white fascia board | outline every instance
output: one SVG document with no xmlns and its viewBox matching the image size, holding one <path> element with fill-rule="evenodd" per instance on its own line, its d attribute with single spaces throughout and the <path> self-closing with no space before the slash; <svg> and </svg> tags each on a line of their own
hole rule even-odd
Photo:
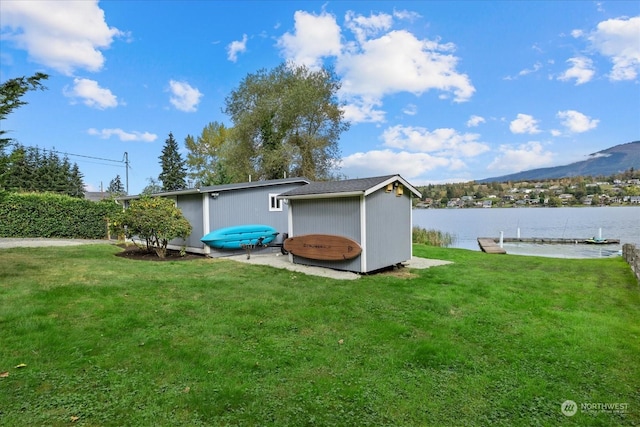
<svg viewBox="0 0 640 427">
<path fill-rule="evenodd" d="M 203 232 L 206 236 L 210 231 L 210 201 L 211 197 L 209 197 L 207 193 L 202 193 L 202 214 L 203 212 L 202 218 Z M 209 256 L 211 248 L 208 245 L 204 244 L 203 247 L 203 253 Z"/>
<path fill-rule="evenodd" d="M 403 178 L 399 175 L 394 175 L 396 176 L 391 177 L 383 182 L 366 190 L 364 194 L 367 196 L 377 191 L 382 188 L 386 187 L 387 185 L 397 181 L 401 182 L 405 188 L 409 189 L 416 197 L 421 197 L 421 193 L 414 187 L 410 184 Z"/>
<path fill-rule="evenodd" d="M 293 205 L 291 204 L 287 204 L 288 216 L 288 234 L 289 238 L 294 236 L 293 223 Z M 288 253 L 288 258 L 289 262 L 294 263 L 294 258 L 292 253 Z M 284 245 L 285 242 L 283 238 L 282 244 Z"/>
<path fill-rule="evenodd" d="M 278 199 L 288 199 L 292 200 L 303 199 L 321 199 L 328 198 L 347 197 L 361 196 L 365 193 L 362 191 L 354 191 L 352 192 L 345 192 L 329 193 L 311 194 L 292 196 L 277 196 Z"/>
<path fill-rule="evenodd" d="M 367 245 L 367 225 L 366 202 L 366 196 L 363 194 L 361 194 L 360 199 L 360 243 L 362 250 L 360 257 L 361 267 L 361 273 L 367 273 L 367 256 L 368 252 Z"/>
<path fill-rule="evenodd" d="M 183 195 L 188 195 L 201 193 L 201 189 L 187 189 L 183 190 L 179 190 L 166 192 L 157 193 L 149 194 L 150 197 L 167 197 Z M 116 200 L 128 200 L 139 199 L 144 195 L 138 194 L 140 195 L 130 195 L 118 197 L 117 196 Z"/>
</svg>

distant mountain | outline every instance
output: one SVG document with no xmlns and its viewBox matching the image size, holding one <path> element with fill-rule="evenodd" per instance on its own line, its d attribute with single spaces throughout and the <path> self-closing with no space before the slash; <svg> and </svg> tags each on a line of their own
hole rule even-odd
<svg viewBox="0 0 640 427">
<path fill-rule="evenodd" d="M 596 153 L 590 154 L 586 160 L 581 161 L 562 166 L 534 169 L 497 177 L 475 180 L 479 183 L 517 181 L 526 181 L 563 178 L 567 177 L 584 176 L 607 176 L 623 172 L 631 168 L 640 169 L 640 141 L 635 141 L 624 144 L 621 144 Z"/>
</svg>

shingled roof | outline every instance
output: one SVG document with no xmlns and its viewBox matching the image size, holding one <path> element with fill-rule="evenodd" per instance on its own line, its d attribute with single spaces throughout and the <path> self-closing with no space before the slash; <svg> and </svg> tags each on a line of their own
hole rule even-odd
<svg viewBox="0 0 640 427">
<path fill-rule="evenodd" d="M 153 197 L 159 196 L 164 197 L 168 196 L 185 195 L 204 193 L 208 193 L 246 189 L 273 186 L 292 183 L 307 184 L 311 181 L 305 178 L 295 178 L 289 178 L 238 183 L 225 184 L 180 190 L 157 193 L 152 194 Z M 118 197 L 117 200 L 128 200 L 140 198 L 140 195 L 133 195 L 131 196 L 126 196 Z"/>
<path fill-rule="evenodd" d="M 391 183 L 398 181 L 411 191 L 415 196 L 420 197 L 421 193 L 399 175 L 395 174 L 376 177 L 324 182 L 311 182 L 310 184 L 301 186 L 286 192 L 279 195 L 279 198 L 293 199 L 296 198 L 311 198 L 342 197 L 360 195 L 367 195 Z"/>
</svg>

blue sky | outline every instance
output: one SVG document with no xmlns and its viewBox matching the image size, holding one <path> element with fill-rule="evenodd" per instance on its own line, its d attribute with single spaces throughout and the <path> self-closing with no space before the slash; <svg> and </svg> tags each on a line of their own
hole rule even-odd
<svg viewBox="0 0 640 427">
<path fill-rule="evenodd" d="M 250 73 L 274 67 L 287 60 L 313 67 L 332 66 L 343 84 L 339 96 L 352 127 L 340 137 L 341 173 L 351 178 L 399 173 L 414 185 L 475 180 L 529 169 L 570 163 L 612 146 L 640 139 L 640 1 L 503 1 L 429 2 L 281 1 L 31 1 L 1 0 L 0 80 L 42 72 L 50 74 L 47 91 L 27 93 L 28 105 L 16 110 L 2 125 L 20 144 L 71 153 L 70 159 L 79 165 L 89 190 L 97 190 L 119 174 L 125 180 L 124 151 L 130 156 L 129 193 L 136 194 L 160 173 L 159 156 L 170 131 L 183 148 L 186 135 L 198 136 L 208 123 L 216 121 L 232 126 L 223 111 L 225 98 Z"/>
</svg>

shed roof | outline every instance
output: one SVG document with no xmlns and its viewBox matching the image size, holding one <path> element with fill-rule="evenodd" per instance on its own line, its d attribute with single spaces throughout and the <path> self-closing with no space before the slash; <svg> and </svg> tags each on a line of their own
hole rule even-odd
<svg viewBox="0 0 640 427">
<path fill-rule="evenodd" d="M 420 197 L 421 193 L 399 175 L 395 174 L 376 177 L 353 179 L 337 181 L 315 182 L 288 191 L 284 193 L 280 194 L 279 198 L 294 199 L 299 199 L 339 197 L 344 197 L 370 194 L 389 184 L 399 181 L 403 186 L 411 191 L 415 196 Z"/>
<path fill-rule="evenodd" d="M 309 184 L 309 179 L 297 177 L 295 178 L 289 178 L 269 180 L 261 181 L 238 183 L 217 185 L 200 188 L 200 192 L 214 192 L 234 190 L 251 188 L 266 187 L 270 186 L 294 183 Z"/>
<path fill-rule="evenodd" d="M 160 196 L 164 197 L 169 196 L 194 194 L 203 193 L 211 193 L 225 191 L 274 186 L 293 183 L 307 184 L 311 181 L 305 178 L 286 178 L 282 179 L 248 182 L 216 185 L 197 188 L 180 190 L 165 192 L 151 194 L 152 197 Z M 135 195 L 129 196 L 118 197 L 118 200 L 125 200 L 136 199 L 140 197 L 140 195 Z"/>
</svg>

